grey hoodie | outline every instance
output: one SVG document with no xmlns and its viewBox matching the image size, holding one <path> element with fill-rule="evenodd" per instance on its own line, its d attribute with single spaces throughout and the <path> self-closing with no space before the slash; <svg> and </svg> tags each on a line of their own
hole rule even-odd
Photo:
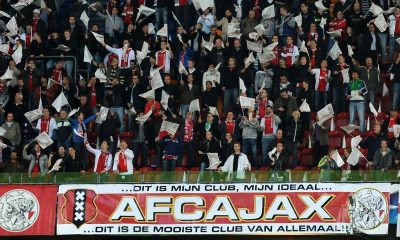
<svg viewBox="0 0 400 240">
<path fill-rule="evenodd" d="M 245 139 L 245 138 L 256 139 L 258 131 L 261 131 L 262 129 L 259 124 L 258 120 L 255 118 L 253 118 L 253 119 L 249 121 L 248 119 L 241 119 L 241 121 L 239 124 L 240 129 L 242 129 L 242 138 Z"/>
</svg>

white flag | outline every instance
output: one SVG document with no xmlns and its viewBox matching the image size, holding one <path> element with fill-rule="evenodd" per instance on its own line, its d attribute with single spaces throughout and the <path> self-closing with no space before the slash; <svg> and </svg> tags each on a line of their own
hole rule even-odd
<svg viewBox="0 0 400 240">
<path fill-rule="evenodd" d="M 383 87 L 382 96 L 386 96 L 389 95 L 389 90 L 386 84 L 384 83 L 383 82 Z"/>
<path fill-rule="evenodd" d="M 105 44 L 104 40 L 104 36 L 100 34 L 96 33 L 92 31 L 93 32 L 91 32 L 97 41 L 102 44 Z"/>
<path fill-rule="evenodd" d="M 73 109 L 68 115 L 68 118 L 71 118 L 74 114 L 78 112 L 80 108 L 78 107 L 77 109 Z"/>
<path fill-rule="evenodd" d="M 1 52 L 8 55 L 9 49 L 9 44 L 7 43 L 5 44 L 1 44 L 0 47 L 0 52 Z"/>
<path fill-rule="evenodd" d="M 210 113 L 215 116 L 218 116 L 219 118 L 219 114 L 218 111 L 216 107 L 209 106 L 209 113 Z"/>
<path fill-rule="evenodd" d="M 330 9 L 326 7 L 325 7 L 322 2 L 322 0 L 319 0 L 314 3 L 317 9 L 321 11 L 326 11 Z"/>
<path fill-rule="evenodd" d="M 294 20 L 298 27 L 301 27 L 302 25 L 302 15 L 300 14 L 294 17 Z"/>
<path fill-rule="evenodd" d="M 310 106 L 309 105 L 306 100 L 305 98 L 304 100 L 300 106 L 299 110 L 302 112 L 311 112 Z"/>
<path fill-rule="evenodd" d="M 53 144 L 53 141 L 48 134 L 44 131 L 38 135 L 35 139 L 38 143 L 42 149 L 46 149 L 49 146 Z"/>
<path fill-rule="evenodd" d="M 323 31 L 325 28 L 325 27 L 327 20 L 326 18 L 322 17 L 319 25 L 322 29 Z"/>
<path fill-rule="evenodd" d="M 147 98 L 154 99 L 155 97 L 155 92 L 154 90 L 150 90 L 146 92 L 139 95 L 141 97 L 147 99 Z"/>
<path fill-rule="evenodd" d="M 374 21 L 374 23 L 379 30 L 380 32 L 384 32 L 387 29 L 388 25 L 383 14 L 379 14 L 377 18 Z"/>
<path fill-rule="evenodd" d="M 261 53 L 263 50 L 261 46 L 257 43 L 246 40 L 247 45 L 247 49 L 250 51 L 255 51 L 253 52 Z"/>
<path fill-rule="evenodd" d="M 382 111 L 382 104 L 381 106 L 382 101 L 380 101 L 379 104 L 378 109 L 378 113 L 381 113 Z"/>
<path fill-rule="evenodd" d="M 228 37 L 233 38 L 240 38 L 242 34 L 240 32 L 240 27 L 239 23 L 228 23 L 227 30 Z"/>
<path fill-rule="evenodd" d="M 209 167 L 206 169 L 212 170 L 216 170 L 218 166 L 221 162 L 219 158 L 218 153 L 207 153 L 207 155 L 209 162 Z"/>
<path fill-rule="evenodd" d="M 58 159 L 53 166 L 51 170 L 46 173 L 48 174 L 52 172 L 56 172 L 60 170 L 62 161 L 64 160 L 62 159 Z"/>
<path fill-rule="evenodd" d="M 300 52 L 303 52 L 307 54 L 308 56 L 308 53 L 309 55 L 308 50 L 306 46 L 305 41 L 302 41 L 301 47 L 300 48 Z"/>
<path fill-rule="evenodd" d="M 265 19 L 274 18 L 275 16 L 275 11 L 274 4 L 270 5 L 270 6 L 265 8 L 262 12 L 262 18 Z"/>
<path fill-rule="evenodd" d="M 161 29 L 157 31 L 157 35 L 160 36 L 164 37 L 168 37 L 168 29 L 167 24 L 164 24 L 164 25 Z"/>
<path fill-rule="evenodd" d="M 367 122 L 367 128 L 366 126 L 368 132 L 369 130 L 370 132 L 370 118 L 368 115 Z"/>
<path fill-rule="evenodd" d="M 84 49 L 84 58 L 83 62 L 90 63 L 92 63 L 93 59 L 93 58 L 89 50 L 85 44 Z"/>
<path fill-rule="evenodd" d="M 261 35 L 263 35 L 264 34 L 266 30 L 262 24 L 258 24 L 255 28 L 254 26 L 255 31 Z"/>
<path fill-rule="evenodd" d="M 369 11 L 370 12 L 375 16 L 377 16 L 383 13 L 383 9 L 379 6 L 375 4 L 372 1 Z"/>
<path fill-rule="evenodd" d="M 260 63 L 264 63 L 274 60 L 276 57 L 274 53 L 272 52 L 267 52 L 263 53 L 257 53 L 258 61 L 259 59 Z"/>
<path fill-rule="evenodd" d="M 0 11 L 0 17 L 3 16 L 9 18 L 11 18 L 11 16 L 3 11 Z"/>
<path fill-rule="evenodd" d="M 174 123 L 164 120 L 163 121 L 160 129 L 160 133 L 161 131 L 165 131 L 172 135 L 176 135 L 175 134 L 179 127 L 179 124 Z"/>
<path fill-rule="evenodd" d="M 344 165 L 345 164 L 342 158 L 337 150 L 335 150 L 335 152 L 333 154 L 333 161 L 334 159 L 338 167 L 340 167 Z"/>
<path fill-rule="evenodd" d="M 11 68 L 9 66 L 6 71 L 0 78 L 2 80 L 14 79 L 13 78 L 13 70 L 9 69 Z"/>
<path fill-rule="evenodd" d="M 84 10 L 81 15 L 80 18 L 80 19 L 83 23 L 85 25 L 86 29 L 89 29 L 89 19 L 88 15 L 87 15 L 85 10 Z"/>
<path fill-rule="evenodd" d="M 319 119 L 318 123 L 320 126 L 327 120 L 333 117 L 334 116 L 334 112 L 333 109 L 332 104 L 329 104 L 324 107 L 324 108 L 317 112 L 318 117 Z"/>
<path fill-rule="evenodd" d="M 214 46 L 213 42 L 209 42 L 204 40 L 204 37 L 202 40 L 202 44 L 204 47 L 205 48 L 210 51 L 212 50 Z"/>
<path fill-rule="evenodd" d="M 345 126 L 341 126 L 342 131 L 343 130 L 350 135 L 352 131 L 353 132 L 356 128 L 356 126 L 354 125 L 349 125 Z"/>
<path fill-rule="evenodd" d="M 63 44 L 59 44 L 56 49 L 62 51 L 70 51 L 71 49 L 67 46 Z"/>
<path fill-rule="evenodd" d="M 148 23 L 148 28 L 149 34 L 155 34 L 155 27 L 152 23 Z"/>
<path fill-rule="evenodd" d="M 239 77 L 239 90 L 241 93 L 245 93 L 247 90 L 247 89 L 242 78 Z"/>
<path fill-rule="evenodd" d="M 11 5 L 11 7 L 18 11 L 22 10 L 23 8 L 27 6 L 34 1 L 23 1 L 25 0 L 21 1 L 22 0 L 18 1 L 17 3 Z"/>
<path fill-rule="evenodd" d="M 221 67 L 222 62 L 221 62 L 218 64 L 217 65 L 215 68 L 216 71 L 219 71 L 220 65 Z"/>
<path fill-rule="evenodd" d="M 395 137 L 398 138 L 400 135 L 400 125 L 396 124 L 394 124 L 393 127 L 393 132 Z"/>
<path fill-rule="evenodd" d="M 19 64 L 22 60 L 22 46 L 18 46 L 17 48 L 12 55 L 13 60 L 14 58 L 15 64 Z"/>
<path fill-rule="evenodd" d="M 338 29 L 340 30 L 335 30 L 331 32 L 327 32 L 330 37 L 335 38 L 340 37 L 342 33 L 342 29 Z"/>
<path fill-rule="evenodd" d="M 190 103 L 189 108 L 189 112 L 193 112 L 198 111 L 200 112 L 200 106 L 199 99 L 194 99 L 196 100 L 192 100 Z"/>
<path fill-rule="evenodd" d="M 99 113 L 96 118 L 95 122 L 100 124 L 106 120 L 107 119 L 108 111 L 109 113 L 109 108 L 101 106 L 99 112 Z"/>
<path fill-rule="evenodd" d="M 351 148 L 357 148 L 359 144 L 362 140 L 361 136 L 359 134 L 358 136 L 351 138 Z"/>
<path fill-rule="evenodd" d="M 273 51 L 278 44 L 278 42 L 274 42 L 270 44 L 264 48 L 263 47 L 263 51 L 264 53 Z"/>
<path fill-rule="evenodd" d="M 162 95 L 161 100 L 160 102 L 164 109 L 167 109 L 168 108 L 168 104 L 170 96 L 168 93 L 163 90 L 162 91 Z"/>
<path fill-rule="evenodd" d="M 69 105 L 68 101 L 63 92 L 62 91 L 52 104 L 52 106 L 57 110 L 55 111 L 60 112 L 62 107 L 66 105 Z"/>
<path fill-rule="evenodd" d="M 249 108 L 253 109 L 255 105 L 255 100 L 256 99 L 247 97 L 241 96 L 239 97 L 241 108 Z"/>
<path fill-rule="evenodd" d="M 370 110 L 374 115 L 376 118 L 378 116 L 378 112 L 377 111 L 371 102 L 370 101 L 369 105 Z"/>
<path fill-rule="evenodd" d="M 11 35 L 17 35 L 18 33 L 18 27 L 15 17 L 13 16 L 8 22 L 6 25 L 7 29 L 10 31 Z"/>
<path fill-rule="evenodd" d="M 177 17 L 173 11 L 171 9 L 172 16 L 176 22 L 177 22 L 179 26 L 183 26 L 182 25 Z"/>
<path fill-rule="evenodd" d="M 157 69 L 157 71 L 155 71 L 153 75 L 149 74 L 152 75 L 149 77 L 151 77 L 150 81 L 150 85 L 153 91 L 154 90 L 155 90 L 164 86 L 164 84 L 160 73 Z"/>
<path fill-rule="evenodd" d="M 4 134 L 6 133 L 6 130 L 4 128 L 0 127 L 0 135 L 1 137 L 5 135 Z"/>
<path fill-rule="evenodd" d="M 148 118 L 152 115 L 153 111 L 151 109 L 150 111 L 145 114 L 144 114 L 140 116 L 136 117 L 136 120 L 140 122 L 146 122 Z"/>
<path fill-rule="evenodd" d="M 155 10 L 145 6 L 146 5 L 140 5 L 135 22 L 137 22 L 137 21 L 142 14 L 147 17 L 154 13 L 155 11 Z"/>
<path fill-rule="evenodd" d="M 337 42 L 335 42 L 335 43 L 331 49 L 330 48 L 329 55 L 334 60 L 336 60 L 342 52 Z"/>
<path fill-rule="evenodd" d="M 312 147 L 311 135 L 309 132 L 308 137 L 308 148 L 311 149 Z"/>
<path fill-rule="evenodd" d="M 343 77 L 343 83 L 349 83 L 350 79 L 349 72 L 349 68 L 344 68 L 346 69 L 341 70 L 341 73 Z"/>
<path fill-rule="evenodd" d="M 356 148 L 352 148 L 352 150 L 349 156 L 348 155 L 347 163 L 351 165 L 352 166 L 354 166 L 358 164 L 359 160 L 359 159 L 362 155 L 362 153 Z"/>
<path fill-rule="evenodd" d="M 353 50 L 351 45 L 347 45 L 348 54 L 349 56 L 353 56 L 354 54 Z"/>
<path fill-rule="evenodd" d="M 62 85 L 60 83 L 50 78 L 49 77 L 47 85 L 47 89 L 49 89 L 53 86 L 57 84 L 60 85 Z"/>
<path fill-rule="evenodd" d="M 346 140 L 345 135 L 343 135 L 342 144 L 342 149 L 345 149 L 346 147 Z"/>
<path fill-rule="evenodd" d="M 181 61 L 179 61 L 179 69 L 178 70 L 180 74 L 183 74 L 188 75 L 188 73 L 186 69 Z"/>
<path fill-rule="evenodd" d="M 334 131 L 335 129 L 335 127 L 334 118 L 331 118 L 330 127 L 330 131 Z"/>
<path fill-rule="evenodd" d="M 24 115 L 29 122 L 33 122 L 37 120 L 42 117 L 42 110 L 38 109 L 36 109 L 25 113 Z"/>
<path fill-rule="evenodd" d="M 244 63 L 245 63 L 245 68 L 247 68 L 251 65 L 250 64 L 255 62 L 256 60 L 254 57 L 253 52 L 250 52 L 249 56 L 247 57 Z"/>
<path fill-rule="evenodd" d="M 97 69 L 95 73 L 95 77 L 102 83 L 104 83 L 110 80 L 108 80 L 108 79 L 100 69 Z"/>
</svg>

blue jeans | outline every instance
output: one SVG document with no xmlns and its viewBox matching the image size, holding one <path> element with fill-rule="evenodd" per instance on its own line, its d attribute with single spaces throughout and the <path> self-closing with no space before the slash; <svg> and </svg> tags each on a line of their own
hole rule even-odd
<svg viewBox="0 0 400 240">
<path fill-rule="evenodd" d="M 232 108 L 234 103 L 237 101 L 239 95 L 238 88 L 235 88 L 231 89 L 226 89 L 224 92 L 224 111 L 226 114 L 229 110 L 229 108 Z"/>
<path fill-rule="evenodd" d="M 376 96 L 376 90 L 369 90 L 368 88 L 368 94 L 364 97 L 365 101 L 365 104 L 369 106 L 369 102 L 370 103 L 374 104 L 375 94 Z"/>
<path fill-rule="evenodd" d="M 389 52 L 390 62 L 393 63 L 394 63 L 395 50 L 398 49 L 399 49 L 399 47 L 395 40 L 398 37 L 390 37 L 389 40 Z"/>
<path fill-rule="evenodd" d="M 346 100 L 345 96 L 345 92 L 346 86 L 342 87 L 333 87 L 333 108 L 335 113 L 345 112 L 345 100 Z"/>
<path fill-rule="evenodd" d="M 121 126 L 119 130 L 121 134 L 125 129 L 124 118 L 124 108 L 122 107 L 111 107 L 110 110 L 111 111 L 115 113 L 118 117 L 119 120 L 121 124 Z"/>
<path fill-rule="evenodd" d="M 292 157 L 292 163 L 291 167 L 294 168 L 298 166 L 298 143 L 288 142 L 287 144 L 287 148 L 290 153 L 291 153 Z"/>
<path fill-rule="evenodd" d="M 134 142 L 133 144 L 134 162 L 134 167 L 137 169 L 148 165 L 147 160 L 147 146 L 145 142 Z M 141 162 L 139 165 L 138 159 L 139 153 L 139 149 L 141 153 Z"/>
<path fill-rule="evenodd" d="M 189 110 L 189 105 L 187 104 L 181 104 L 180 108 L 181 114 L 182 117 L 185 118 L 186 118 L 186 115 Z"/>
<path fill-rule="evenodd" d="M 269 159 L 268 154 L 269 146 L 271 142 L 274 138 L 275 137 L 263 137 L 261 141 L 262 147 L 262 159 L 261 166 L 269 166 Z"/>
<path fill-rule="evenodd" d="M 386 51 L 387 43 L 387 33 L 380 33 L 379 31 L 378 36 L 380 40 L 381 52 L 381 60 L 383 61 L 387 60 L 387 55 Z"/>
<path fill-rule="evenodd" d="M 393 106 L 392 104 L 393 109 L 394 109 L 398 110 L 399 108 L 399 104 L 400 88 L 400 82 L 394 82 L 393 87 Z"/>
<path fill-rule="evenodd" d="M 350 101 L 349 109 L 350 115 L 350 124 L 355 124 L 355 112 L 357 111 L 358 116 L 360 123 L 360 132 L 364 132 L 365 130 L 365 102 L 363 101 Z"/>
<path fill-rule="evenodd" d="M 317 91 L 315 93 L 315 105 L 316 111 L 318 111 L 327 105 L 327 92 L 323 92 Z"/>
<path fill-rule="evenodd" d="M 70 79 L 73 81 L 75 79 L 75 75 L 73 78 L 73 74 L 74 62 L 71 60 L 65 60 L 64 65 L 66 71 L 69 78 Z"/>
<path fill-rule="evenodd" d="M 158 8 L 157 6 L 155 14 L 156 22 L 156 31 L 160 30 L 163 26 L 163 25 L 168 23 L 168 8 L 166 7 Z"/>
<path fill-rule="evenodd" d="M 243 143 L 243 152 L 248 156 L 252 156 L 251 162 L 251 166 L 257 168 L 257 139 L 247 138 L 243 138 L 242 145 Z"/>
</svg>

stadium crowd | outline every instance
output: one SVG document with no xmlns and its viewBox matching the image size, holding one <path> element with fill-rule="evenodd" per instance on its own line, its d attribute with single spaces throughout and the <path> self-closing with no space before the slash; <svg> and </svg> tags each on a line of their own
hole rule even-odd
<svg viewBox="0 0 400 240">
<path fill-rule="evenodd" d="M 243 171 L 254 169 L 286 170 L 291 169 L 400 169 L 399 141 L 400 61 L 400 4 L 397 0 L 327 0 L 311 1 L 289 0 L 126 0 L 94 1 L 52 0 L 30 1 L 0 0 L 0 27 L 0 71 L 3 75 L 0 82 L 0 110 L 1 140 L 0 159 L 2 172 L 46 173 L 50 170 L 69 172 L 91 171 L 101 173 L 111 171 L 123 173 L 152 168 L 167 171 L 184 168 L 205 171 L 208 167 L 224 172 L 237 171 L 237 179 Z M 319 121 L 320 112 L 331 107 L 333 117 Z M 172 123 L 179 124 L 177 131 L 170 130 L 165 123 Z M 352 151 L 359 151 L 355 161 L 349 161 Z M 43 138 L 43 134 L 53 139 L 49 145 Z M 219 161 L 210 161 L 217 153 Z M 362 139 L 354 144 L 357 135 Z"/>
</svg>

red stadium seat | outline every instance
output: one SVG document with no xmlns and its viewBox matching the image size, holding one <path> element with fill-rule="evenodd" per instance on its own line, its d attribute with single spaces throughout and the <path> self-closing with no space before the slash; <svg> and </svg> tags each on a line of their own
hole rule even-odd
<svg viewBox="0 0 400 240">
<path fill-rule="evenodd" d="M 189 170 L 192 171 L 200 171 L 200 168 L 198 167 L 193 167 Z"/>
<path fill-rule="evenodd" d="M 141 172 L 151 172 L 154 170 L 150 167 L 143 167 L 138 170 Z"/>
<path fill-rule="evenodd" d="M 336 130 L 328 133 L 329 139 L 329 146 L 335 148 L 341 148 L 342 144 L 342 133 L 340 131 Z"/>
<path fill-rule="evenodd" d="M 382 112 L 386 113 L 390 112 L 390 111 L 392 108 L 392 97 L 390 96 L 386 96 L 382 97 L 381 107 L 382 111 Z"/>
<path fill-rule="evenodd" d="M 339 130 L 341 127 L 349 125 L 349 113 L 345 112 L 341 113 L 339 113 L 336 118 L 335 122 L 335 126 L 336 130 Z"/>
<path fill-rule="evenodd" d="M 134 132 L 130 131 L 125 131 L 121 133 L 120 136 L 122 138 L 133 138 L 134 134 Z"/>
<path fill-rule="evenodd" d="M 183 172 L 189 170 L 185 167 L 176 167 L 175 170 L 177 172 Z"/>
<path fill-rule="evenodd" d="M 299 164 L 301 167 L 310 168 L 315 165 L 317 165 L 314 162 L 313 149 L 310 149 L 306 148 L 302 150 L 299 157 Z"/>
<path fill-rule="evenodd" d="M 269 169 L 269 167 L 263 166 L 264 167 L 260 167 L 259 170 L 260 171 L 268 171 Z"/>
</svg>

